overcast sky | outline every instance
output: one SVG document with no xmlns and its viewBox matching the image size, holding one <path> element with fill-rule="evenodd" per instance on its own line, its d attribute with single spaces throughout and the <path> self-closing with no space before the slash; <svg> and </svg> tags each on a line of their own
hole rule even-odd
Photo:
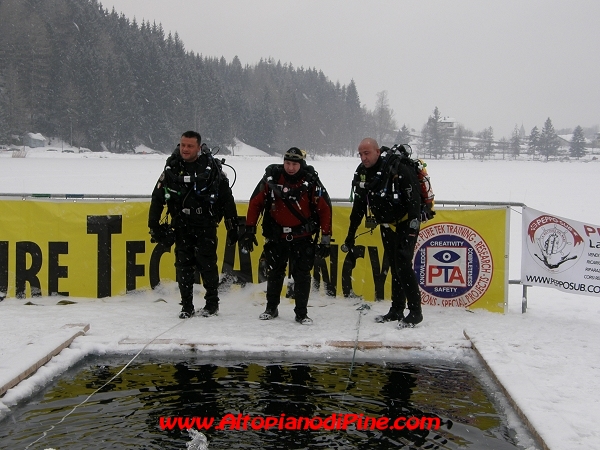
<svg viewBox="0 0 600 450">
<path fill-rule="evenodd" d="M 207 56 L 224 56 L 229 63 L 236 54 L 244 65 L 257 63 L 261 57 L 323 71 L 330 80 L 347 85 L 354 78 L 362 103 L 373 110 L 378 92 L 386 90 L 397 122 L 420 130 L 437 105 L 442 115 L 451 117 L 476 132 L 492 125 L 495 137 L 510 136 L 515 126 L 523 124 L 527 133 L 535 126 L 541 129 L 549 116 L 555 129 L 593 126 L 600 123 L 600 0 L 455 0 L 451 1 L 395 0 L 104 0 L 103 6 L 137 20 L 162 23 L 165 33 L 178 33 L 187 50 Z"/>
</svg>

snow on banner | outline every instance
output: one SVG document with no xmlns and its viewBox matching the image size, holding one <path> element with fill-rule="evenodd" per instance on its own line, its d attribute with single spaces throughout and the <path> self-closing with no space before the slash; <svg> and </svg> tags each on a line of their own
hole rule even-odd
<svg viewBox="0 0 600 450">
<path fill-rule="evenodd" d="M 600 226 L 588 224 L 542 212 L 525 206 L 523 210 L 523 243 L 522 248 L 521 279 L 524 284 L 534 286 L 551 287 L 559 290 L 582 295 L 600 296 Z"/>
</svg>

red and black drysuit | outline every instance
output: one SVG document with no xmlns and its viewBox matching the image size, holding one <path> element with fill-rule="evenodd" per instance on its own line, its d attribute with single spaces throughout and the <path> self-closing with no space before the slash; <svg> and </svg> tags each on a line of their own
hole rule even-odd
<svg viewBox="0 0 600 450">
<path fill-rule="evenodd" d="M 330 236 L 332 231 L 332 210 L 329 196 L 320 182 L 317 174 L 311 166 L 304 166 L 293 176 L 287 174 L 280 163 L 267 168 L 265 175 L 254 190 L 249 203 L 246 221 L 246 227 L 256 227 L 260 216 L 263 215 L 263 235 L 266 239 L 263 253 L 267 269 L 267 309 L 274 310 L 279 304 L 288 261 L 290 265 L 290 271 L 294 281 L 295 314 L 299 317 L 306 317 L 311 281 L 310 272 L 313 268 L 315 256 L 316 236 L 319 232 L 325 236 Z"/>
</svg>

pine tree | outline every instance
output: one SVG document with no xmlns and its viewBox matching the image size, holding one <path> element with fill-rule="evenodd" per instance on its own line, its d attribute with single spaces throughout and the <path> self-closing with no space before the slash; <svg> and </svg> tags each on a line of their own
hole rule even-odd
<svg viewBox="0 0 600 450">
<path fill-rule="evenodd" d="M 519 156 L 520 152 L 521 139 L 520 134 L 521 134 L 519 129 L 517 125 L 516 124 L 510 141 L 510 146 L 511 152 L 512 154 L 515 158 Z"/>
<path fill-rule="evenodd" d="M 289 86 L 283 95 L 282 101 L 281 118 L 280 117 L 281 123 L 279 126 L 279 137 L 277 145 L 280 149 L 285 149 L 286 146 L 290 148 L 290 143 L 297 143 L 302 142 L 302 120 L 299 105 L 295 93 Z"/>
<path fill-rule="evenodd" d="M 534 126 L 528 138 L 528 154 L 531 155 L 535 155 L 535 153 L 539 151 L 540 139 L 540 134 L 539 130 L 537 126 Z"/>
<path fill-rule="evenodd" d="M 461 124 L 456 127 L 456 131 L 452 139 L 453 159 L 460 159 L 461 155 L 465 153 L 466 147 L 467 146 L 466 139 L 466 131 L 465 127 Z"/>
<path fill-rule="evenodd" d="M 347 148 L 351 149 L 351 151 L 355 151 L 358 146 L 361 139 L 361 133 L 365 126 L 365 121 L 360 102 L 359 96 L 355 82 L 352 79 L 346 91 L 345 103 L 346 119 L 346 124 L 348 140 L 346 143 Z"/>
<path fill-rule="evenodd" d="M 582 127 L 578 125 L 575 129 L 570 143 L 570 156 L 575 158 L 579 158 L 585 156 L 585 138 Z"/>
<path fill-rule="evenodd" d="M 271 98 L 269 91 L 265 90 L 262 100 L 252 115 L 254 128 L 254 140 L 251 144 L 268 152 L 275 152 L 275 135 L 276 131 L 275 126 L 275 120 Z"/>
<path fill-rule="evenodd" d="M 7 110 L 6 105 L 6 100 L 3 92 L 0 92 L 0 143 L 3 144 L 11 142 L 9 139 L 10 135 L 7 118 L 6 111 Z"/>
<path fill-rule="evenodd" d="M 492 127 L 490 125 L 484 132 L 484 138 L 485 152 L 489 157 L 493 153 L 494 147 L 494 132 Z"/>
<path fill-rule="evenodd" d="M 26 95 L 21 84 L 19 82 L 20 77 L 18 71 L 11 65 L 8 69 L 4 71 L 5 76 L 4 81 L 5 88 L 2 95 L 2 104 L 4 120 L 6 121 L 6 134 L 9 138 L 12 135 L 20 135 L 27 131 L 28 117 L 28 112 L 25 106 L 25 102 Z"/>
<path fill-rule="evenodd" d="M 389 107 L 389 103 L 387 91 L 382 91 L 377 93 L 377 99 L 375 109 L 373 114 L 375 126 L 375 136 L 380 145 L 384 145 L 384 139 L 391 134 L 396 127 L 396 124 L 394 118 L 394 111 Z"/>
<path fill-rule="evenodd" d="M 505 159 L 505 155 L 510 146 L 510 144 L 505 137 L 502 137 L 498 142 L 498 149 L 500 149 L 502 153 L 502 157 L 503 161 Z"/>
<path fill-rule="evenodd" d="M 409 129 L 407 128 L 405 124 L 403 124 L 402 128 L 399 130 L 395 140 L 395 143 L 399 144 L 408 143 L 410 142 L 411 138 Z"/>
<path fill-rule="evenodd" d="M 480 140 L 480 143 L 477 145 L 478 149 L 481 153 L 481 157 L 489 156 L 493 153 L 494 145 L 493 127 L 489 127 L 478 133 L 477 132 L 477 136 Z"/>
<path fill-rule="evenodd" d="M 428 121 L 423 127 L 421 131 L 420 142 L 420 146 L 427 155 L 428 158 L 431 158 L 432 154 L 431 135 L 430 137 L 431 122 L 433 119 L 429 117 Z"/>
<path fill-rule="evenodd" d="M 540 141 L 540 154 L 546 157 L 546 161 L 552 156 L 556 156 L 558 152 L 559 145 L 558 137 L 555 131 L 550 118 L 548 118 L 545 123 L 540 136 L 539 143 Z"/>
<path fill-rule="evenodd" d="M 436 106 L 433 112 L 433 116 L 430 116 L 426 125 L 428 138 L 428 146 L 431 154 L 438 158 L 442 156 L 445 151 L 448 144 L 448 137 L 445 129 L 444 131 L 440 125 L 441 115 L 437 106 Z"/>
</svg>

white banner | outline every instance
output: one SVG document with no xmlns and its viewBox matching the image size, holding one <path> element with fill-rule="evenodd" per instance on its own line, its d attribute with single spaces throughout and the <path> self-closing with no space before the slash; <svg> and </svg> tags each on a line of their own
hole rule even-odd
<svg viewBox="0 0 600 450">
<path fill-rule="evenodd" d="M 550 287 L 567 292 L 585 295 L 600 296 L 600 226 L 587 224 L 549 214 L 526 207 L 523 210 L 523 238 L 521 272 L 521 280 L 525 285 Z"/>
</svg>

